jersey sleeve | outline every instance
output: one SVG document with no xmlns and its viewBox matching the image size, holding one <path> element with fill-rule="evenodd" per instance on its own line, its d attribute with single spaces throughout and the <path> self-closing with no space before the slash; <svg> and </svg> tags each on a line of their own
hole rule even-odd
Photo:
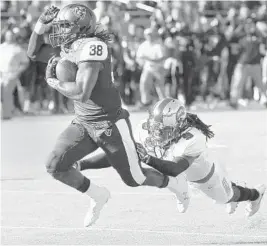
<svg viewBox="0 0 267 246">
<path fill-rule="evenodd" d="M 196 158 L 202 153 L 206 150 L 206 138 L 201 132 L 196 129 L 193 129 L 183 134 L 180 140 L 175 145 L 173 152 L 173 156 L 178 158 L 184 156 L 189 157 Z"/>
<path fill-rule="evenodd" d="M 79 63 L 89 61 L 97 61 L 104 62 L 108 57 L 108 49 L 107 44 L 102 41 L 98 40 L 90 40 L 84 44 L 81 51 L 79 55 L 78 61 Z"/>
<path fill-rule="evenodd" d="M 30 59 L 34 61 L 36 61 L 37 58 L 42 45 L 44 44 L 44 40 L 43 35 L 39 35 L 35 32 L 33 31 L 30 38 L 28 47 L 27 54 Z"/>
</svg>

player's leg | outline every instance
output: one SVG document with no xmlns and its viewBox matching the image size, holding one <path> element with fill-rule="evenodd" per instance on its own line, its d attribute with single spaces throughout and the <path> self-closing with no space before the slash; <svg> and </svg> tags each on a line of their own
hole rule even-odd
<svg viewBox="0 0 267 246">
<path fill-rule="evenodd" d="M 177 206 L 179 212 L 184 213 L 187 209 L 189 205 L 190 199 L 188 184 L 187 180 L 184 174 L 179 175 L 181 172 L 182 167 L 176 164 L 172 165 L 160 165 L 159 164 L 151 166 L 157 170 L 152 169 L 142 168 L 143 173 L 147 178 L 147 184 L 150 185 L 154 183 L 157 184 L 157 181 L 155 181 L 155 178 L 160 179 L 162 178 L 162 174 L 172 176 L 171 180 L 171 184 L 175 184 L 177 185 L 172 185 L 168 188 L 174 192 L 177 198 Z M 101 151 L 96 154 L 90 155 L 76 162 L 75 167 L 76 168 L 81 171 L 89 169 L 99 169 L 106 168 L 111 166 L 110 162 L 108 161 L 106 153 Z M 123 180 L 131 185 L 135 183 L 130 172 L 128 168 L 126 172 L 122 171 L 124 169 L 117 167 L 118 173 L 122 172 L 121 176 Z M 177 187 L 179 187 L 179 192 L 177 192 Z M 173 190 L 172 186 L 176 187 Z M 121 165 L 123 163 L 117 162 Z M 149 181 L 152 180 L 153 182 Z"/>
<path fill-rule="evenodd" d="M 75 164 L 75 168 L 76 168 L 81 171 L 91 169 L 101 169 L 111 167 L 111 165 L 106 156 L 106 153 L 102 150 L 97 153 L 93 153 L 93 155 L 86 156 L 86 157 L 82 159 L 77 161 Z"/>
<path fill-rule="evenodd" d="M 246 211 L 246 216 L 249 217 L 253 215 L 259 210 L 264 193 L 265 193 L 266 187 L 264 184 L 256 186 L 255 188 L 249 188 L 232 183 L 232 187 L 234 194 L 232 198 L 228 202 L 227 208 L 227 212 L 230 214 L 234 212 L 237 205 L 240 202 L 246 201 L 247 202 Z"/>
<path fill-rule="evenodd" d="M 214 200 L 218 203 L 223 204 L 227 203 L 233 196 L 233 191 L 231 182 L 225 174 L 225 172 L 219 164 L 210 163 L 210 168 L 204 177 L 200 179 L 194 181 L 190 180 L 192 182 L 193 186 L 199 189 L 200 190 L 209 197 Z M 205 168 L 208 168 L 208 165 L 206 165 Z"/>
<path fill-rule="evenodd" d="M 229 178 L 226 172 L 222 166 L 213 163 L 210 170 L 204 178 L 197 180 L 192 183 L 195 187 L 199 189 L 209 197 L 214 200 L 218 203 L 223 204 L 227 204 L 227 212 L 230 214 L 234 212 L 237 206 L 238 202 L 248 201 L 250 205 L 250 212 L 246 215 L 250 216 L 257 212 L 260 206 L 261 199 L 263 195 L 265 190 L 265 186 L 259 186 L 259 188 L 251 189 L 239 186 L 234 184 Z"/>
<path fill-rule="evenodd" d="M 89 136 L 85 130 L 81 125 L 72 123 L 67 128 L 58 138 L 56 144 L 47 161 L 46 166 L 48 173 L 52 175 L 56 179 L 84 193 L 87 187 L 89 187 L 90 181 L 79 172 L 72 168 L 72 166 L 75 162 L 96 149 L 98 147 Z"/>
<path fill-rule="evenodd" d="M 160 188 L 167 188 L 176 194 L 181 192 L 180 191 L 176 178 L 164 175 L 153 169 L 147 169 L 144 171 L 141 166 L 139 160 L 136 150 L 131 127 L 129 119 L 122 119 L 117 121 L 109 131 L 110 134 L 102 134 L 99 139 L 98 143 L 101 148 L 105 151 L 108 160 L 111 164 L 116 170 L 126 185 L 134 187 L 142 185 L 147 186 L 152 186 Z"/>
<path fill-rule="evenodd" d="M 85 221 L 85 225 L 87 226 L 95 222 L 99 215 L 100 211 L 109 198 L 110 195 L 107 189 L 103 187 L 99 187 L 95 185 L 87 178 L 74 168 L 72 166 L 75 162 L 91 152 L 97 149 L 97 145 L 91 138 L 83 126 L 79 124 L 72 123 L 59 137 L 53 150 L 50 155 L 46 164 L 47 171 L 56 179 L 69 186 L 79 191 L 88 195 L 92 198 L 92 203 L 93 203 L 88 212 Z"/>
<path fill-rule="evenodd" d="M 108 160 L 111 164 L 116 170 L 121 177 L 125 184 L 133 187 L 138 186 L 146 182 L 151 185 L 161 187 L 164 183 L 165 175 L 158 176 L 158 174 L 149 176 L 149 182 L 143 172 L 139 162 L 138 156 L 135 149 L 135 143 L 133 140 L 132 135 L 129 128 L 126 120 L 123 119 L 118 121 L 110 128 L 108 133 L 106 132 L 102 134 L 99 138 L 98 144 L 105 152 Z"/>
</svg>

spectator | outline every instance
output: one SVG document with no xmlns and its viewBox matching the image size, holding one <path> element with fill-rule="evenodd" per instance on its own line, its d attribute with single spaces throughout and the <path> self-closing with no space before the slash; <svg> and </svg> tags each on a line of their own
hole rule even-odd
<svg viewBox="0 0 267 246">
<path fill-rule="evenodd" d="M 152 90 L 154 85 L 159 98 L 162 99 L 165 97 L 164 78 L 165 74 L 164 73 L 164 62 L 166 58 L 165 48 L 163 43 L 156 29 L 146 29 L 144 33 L 146 39 L 139 47 L 137 53 L 137 60 L 143 69 L 140 80 L 140 88 L 141 100 L 142 106 L 147 106 L 153 103 L 151 96 Z"/>
<path fill-rule="evenodd" d="M 103 19 L 104 19 L 108 17 L 107 12 L 107 5 L 106 1 L 97 1 L 96 4 L 96 8 L 94 10 L 94 14 L 95 12 L 97 22 L 98 22 L 102 23 Z"/>
<path fill-rule="evenodd" d="M 138 48 L 142 41 L 141 40 L 139 36 L 138 38 L 138 27 L 131 25 L 129 29 L 129 36 L 124 38 L 123 43 L 122 41 L 123 53 L 123 57 L 125 65 L 122 77 L 122 82 L 124 85 L 124 92 L 125 96 L 123 97 L 126 104 L 134 105 L 139 98 L 139 84 L 141 73 L 141 68 L 137 62 L 136 57 Z"/>
<path fill-rule="evenodd" d="M 59 56 L 60 50 L 59 48 L 53 48 L 49 41 L 49 32 L 51 27 L 48 27 L 44 34 L 38 36 L 41 41 L 40 46 L 35 49 L 37 50 L 31 50 L 30 45 L 28 48 L 28 55 L 32 61 L 36 63 L 36 67 L 38 75 L 35 83 L 36 87 L 35 96 L 36 94 L 35 101 L 39 101 L 40 108 L 44 107 L 43 103 L 44 99 L 50 100 L 49 108 L 52 113 L 67 112 L 66 105 L 66 100 L 64 105 L 64 100 L 63 95 L 61 95 L 56 91 L 48 87 L 45 80 L 45 72 L 47 63 L 50 58 L 54 55 Z M 36 35 L 38 34 L 33 34 Z"/>
<path fill-rule="evenodd" d="M 234 72 L 233 79 L 231 87 L 231 100 L 230 105 L 234 108 L 238 108 L 238 100 L 241 98 L 245 83 L 247 81 L 248 77 L 252 78 L 255 85 L 259 90 L 261 97 L 262 103 L 266 103 L 266 89 L 262 81 L 261 60 L 262 56 L 261 52 L 263 44 L 263 39 L 262 34 L 257 31 L 255 22 L 251 19 L 248 19 L 244 27 L 245 34 L 243 38 L 240 39 L 241 51 L 239 60 Z"/>
<path fill-rule="evenodd" d="M 165 62 L 164 67 L 166 71 L 165 76 L 165 91 L 166 97 L 168 97 L 177 98 L 179 79 L 179 73 L 181 73 L 181 63 L 179 59 L 178 60 L 179 55 L 179 51 L 177 48 L 177 41 L 170 37 L 165 40 L 165 45 L 168 51 L 168 57 Z"/>
<path fill-rule="evenodd" d="M 9 119 L 13 117 L 14 108 L 13 93 L 16 87 L 16 86 L 20 87 L 20 81 L 19 79 L 22 72 L 25 71 L 29 64 L 29 60 L 27 57 L 26 51 L 21 48 L 16 42 L 16 38 L 13 32 L 9 30 L 5 35 L 5 42 L 0 45 L 0 52 L 2 57 L 0 61 L 1 85 L 1 93 L 2 115 L 2 119 Z"/>
</svg>

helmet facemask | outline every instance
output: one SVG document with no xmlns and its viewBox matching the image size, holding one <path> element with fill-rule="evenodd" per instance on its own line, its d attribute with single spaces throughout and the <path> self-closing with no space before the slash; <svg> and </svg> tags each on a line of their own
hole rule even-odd
<svg viewBox="0 0 267 246">
<path fill-rule="evenodd" d="M 147 121 L 142 125 L 143 129 L 148 131 L 149 135 L 147 139 L 147 144 L 151 146 L 152 147 L 158 147 L 162 148 L 168 146 L 173 141 L 179 138 L 184 130 L 186 125 L 186 114 L 183 107 L 182 107 L 177 111 L 176 115 L 176 119 L 175 124 L 168 124 L 166 121 L 165 124 L 161 122 L 155 121 L 153 117 L 151 114 Z"/>
<path fill-rule="evenodd" d="M 49 36 L 49 39 L 52 46 L 52 47 L 56 48 L 55 47 L 67 44 L 75 40 L 77 37 L 80 30 L 80 28 L 77 24 L 70 22 L 66 20 L 62 20 L 58 21 L 54 21 L 52 24 L 52 32 Z"/>
<path fill-rule="evenodd" d="M 168 146 L 169 143 L 175 139 L 176 139 L 179 134 L 179 128 L 170 126 L 164 126 L 162 123 L 154 121 L 153 119 L 148 119 L 148 121 L 143 124 L 143 129 L 147 130 L 149 134 L 149 136 L 147 139 L 147 145 L 151 146 L 152 147 L 160 147 L 160 148 Z"/>
</svg>

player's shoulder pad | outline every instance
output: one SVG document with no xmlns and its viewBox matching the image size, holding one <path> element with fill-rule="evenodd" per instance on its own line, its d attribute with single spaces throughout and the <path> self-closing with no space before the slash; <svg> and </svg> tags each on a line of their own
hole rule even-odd
<svg viewBox="0 0 267 246">
<path fill-rule="evenodd" d="M 78 60 L 80 61 L 78 62 L 89 61 L 105 61 L 108 57 L 108 47 L 106 43 L 97 38 L 86 38 L 83 42 L 83 46 L 82 44 L 80 55 Z"/>
<path fill-rule="evenodd" d="M 206 142 L 206 137 L 202 132 L 195 128 L 193 128 L 191 129 L 182 135 L 182 137 L 185 143 L 186 147 L 184 151 L 184 155 L 193 157 L 197 157 L 198 156 L 205 151 L 207 147 Z"/>
</svg>

